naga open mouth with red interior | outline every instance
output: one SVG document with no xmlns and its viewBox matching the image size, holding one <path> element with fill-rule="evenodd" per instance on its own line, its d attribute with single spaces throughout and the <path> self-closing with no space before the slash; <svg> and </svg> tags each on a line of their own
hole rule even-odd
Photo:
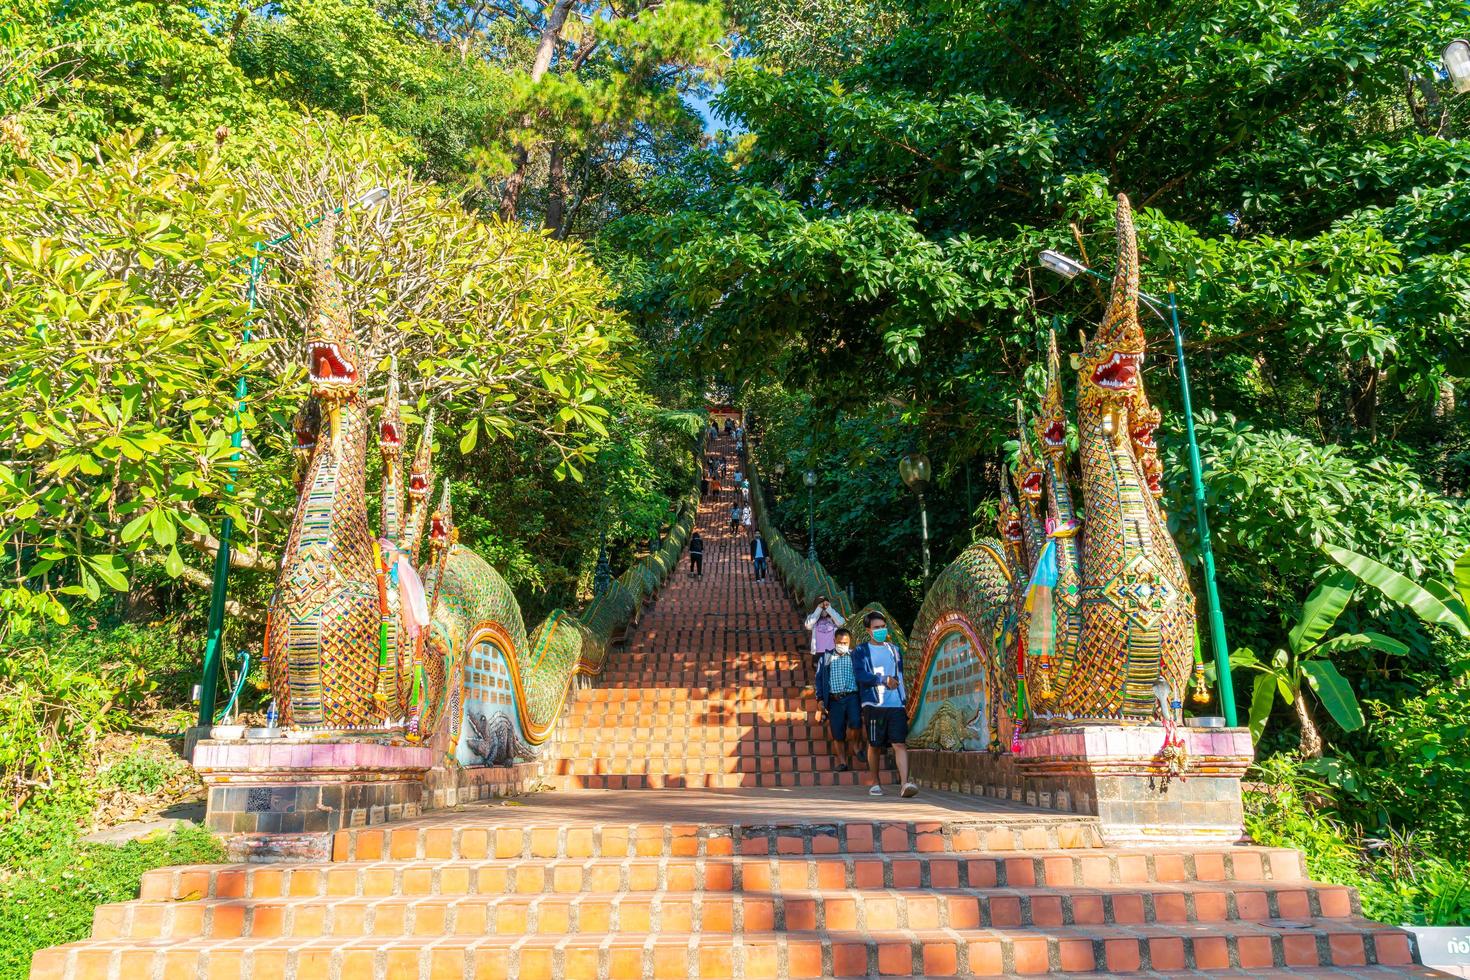
<svg viewBox="0 0 1470 980">
<path fill-rule="evenodd" d="M 1142 426 L 1133 429 L 1131 433 L 1132 440 L 1139 446 L 1146 449 L 1156 449 L 1156 444 L 1154 438 L 1154 428 L 1151 426 Z"/>
<path fill-rule="evenodd" d="M 1022 478 L 1021 487 L 1022 492 L 1028 496 L 1040 496 L 1042 492 L 1042 474 L 1038 471 L 1033 471 L 1028 473 Z"/>
<path fill-rule="evenodd" d="M 401 447 L 402 441 L 398 431 L 397 425 L 391 421 L 382 421 L 379 426 L 379 440 L 382 445 L 389 447 Z"/>
<path fill-rule="evenodd" d="M 448 527 L 440 514 L 436 513 L 430 517 L 430 540 L 434 542 L 441 543 L 446 542 L 448 535 Z"/>
<path fill-rule="evenodd" d="M 428 487 L 427 478 L 424 473 L 415 471 L 410 474 L 409 485 L 409 492 L 420 497 L 427 492 Z"/>
<path fill-rule="evenodd" d="M 357 368 L 342 352 L 337 344 L 329 342 L 314 342 L 309 345 L 308 352 L 311 366 L 310 370 L 312 382 L 319 384 L 340 385 L 354 384 L 357 379 Z"/>
<path fill-rule="evenodd" d="M 1006 541 L 1013 543 L 1021 542 L 1024 536 L 1022 527 L 1019 520 L 1015 519 L 1008 519 L 1005 525 L 1004 534 Z"/>
<path fill-rule="evenodd" d="M 1043 441 L 1049 447 L 1056 448 L 1061 447 L 1065 444 L 1066 428 L 1065 424 L 1062 420 L 1058 419 L 1052 421 L 1045 429 L 1042 434 Z"/>
<path fill-rule="evenodd" d="M 1091 381 L 1100 387 L 1117 390 L 1129 387 L 1135 382 L 1143 360 L 1143 353 L 1134 353 L 1114 352 L 1108 360 L 1098 365 L 1091 373 Z"/>
</svg>

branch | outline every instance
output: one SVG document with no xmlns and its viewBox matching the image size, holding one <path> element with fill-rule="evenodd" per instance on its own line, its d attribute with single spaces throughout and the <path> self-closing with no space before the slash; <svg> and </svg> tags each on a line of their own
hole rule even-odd
<svg viewBox="0 0 1470 980">
<path fill-rule="evenodd" d="M 254 606 L 248 606 L 235 600 L 225 599 L 225 610 L 228 615 L 252 624 L 264 623 L 265 617 L 264 610 Z M 205 589 L 211 588 L 213 584 L 212 575 L 186 564 L 179 576 L 179 581 Z"/>
<path fill-rule="evenodd" d="M 274 571 L 277 563 L 266 558 L 255 549 L 247 545 L 232 541 L 230 548 L 230 567 L 251 570 Z M 221 545 L 217 538 L 208 533 L 200 534 L 182 528 L 181 535 L 184 542 L 199 551 L 212 557 L 217 556 Z"/>
</svg>

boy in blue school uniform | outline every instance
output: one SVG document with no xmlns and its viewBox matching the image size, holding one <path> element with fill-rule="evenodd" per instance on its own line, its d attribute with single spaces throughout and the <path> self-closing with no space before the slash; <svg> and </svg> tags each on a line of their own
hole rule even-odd
<svg viewBox="0 0 1470 980">
<path fill-rule="evenodd" d="M 862 731 L 861 713 L 850 647 L 851 635 L 845 628 L 839 628 L 833 633 L 834 646 L 817 657 L 815 689 L 818 700 L 824 706 L 836 751 L 838 762 L 837 771 L 845 772 L 858 765 Z"/>
<path fill-rule="evenodd" d="M 880 780 L 880 764 L 882 749 L 893 748 L 901 785 L 901 796 L 908 798 L 917 795 L 918 787 L 909 781 L 906 741 L 908 729 L 902 658 L 896 646 L 888 640 L 886 619 L 876 611 L 864 619 L 871 638 L 852 652 L 854 674 L 860 693 L 863 725 L 868 742 L 868 760 L 874 783 L 869 792 L 873 796 L 885 795 Z"/>
</svg>

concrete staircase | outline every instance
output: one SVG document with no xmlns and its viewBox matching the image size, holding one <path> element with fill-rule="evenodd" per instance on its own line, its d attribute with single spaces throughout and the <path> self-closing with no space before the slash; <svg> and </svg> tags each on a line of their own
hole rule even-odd
<svg viewBox="0 0 1470 980">
<path fill-rule="evenodd" d="M 702 581 L 680 568 L 596 689 L 579 692 L 549 773 L 561 791 L 458 807 L 413 822 L 336 833 L 330 861 L 303 864 L 196 866 L 148 872 L 138 900 L 98 908 L 91 939 L 36 954 L 33 978 L 280 980 L 435 980 L 447 978 L 1006 976 L 1058 973 L 1143 976 L 1422 976 L 1406 933 L 1362 920 L 1352 890 L 1305 881 L 1297 852 L 1257 847 L 1127 850 L 1102 847 L 1094 819 L 987 799 L 925 791 L 918 799 L 870 798 L 855 773 L 833 772 L 819 716 L 809 696 L 806 638 L 778 584 L 751 580 L 743 538 L 729 533 L 727 495 L 701 510 L 707 557 Z"/>
</svg>

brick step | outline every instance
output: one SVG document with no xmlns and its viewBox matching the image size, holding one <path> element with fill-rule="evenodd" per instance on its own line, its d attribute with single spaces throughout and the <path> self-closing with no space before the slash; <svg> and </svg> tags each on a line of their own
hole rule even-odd
<svg viewBox="0 0 1470 980">
<path fill-rule="evenodd" d="M 681 749 L 697 752 L 709 752 L 731 743 L 771 742 L 781 745 L 803 742 L 803 751 L 810 751 L 812 742 L 825 743 L 829 736 L 826 724 L 813 723 L 782 726 L 789 732 L 776 733 L 762 725 L 750 729 L 694 726 L 684 728 L 685 738 L 678 743 L 665 743 L 659 746 L 648 745 L 647 737 L 680 735 L 677 726 L 657 726 L 634 729 L 616 729 L 591 732 L 586 729 L 573 730 L 562 737 L 562 745 L 602 746 L 606 748 L 658 748 L 673 755 Z M 637 736 L 628 735 L 628 732 L 639 732 Z"/>
<path fill-rule="evenodd" d="M 553 772 L 582 774 L 629 773 L 644 774 L 721 773 L 832 772 L 837 767 L 825 744 L 799 748 L 763 747 L 760 742 L 747 745 L 732 744 L 720 751 L 704 754 L 671 753 L 664 750 L 624 750 L 608 749 L 593 756 L 588 746 L 588 757 L 578 757 L 576 752 L 563 751 L 565 758 L 551 768 Z"/>
<path fill-rule="evenodd" d="M 733 737 L 708 737 L 710 733 L 691 729 L 689 739 L 683 744 L 656 744 L 628 740 L 619 732 L 608 732 L 618 740 L 598 739 L 592 733 L 581 733 L 564 738 L 560 744 L 564 752 L 571 755 L 571 750 L 588 750 L 588 757 L 637 754 L 648 756 L 679 758 L 703 756 L 713 758 L 726 757 L 737 752 L 748 753 L 752 745 L 763 746 L 761 750 L 774 749 L 785 755 L 808 755 L 815 753 L 826 755 L 829 740 L 825 730 L 788 737 L 744 735 Z M 656 730 L 650 737 L 661 737 Z"/>
<path fill-rule="evenodd" d="M 1354 915 L 1352 891 L 1340 886 L 1241 886 L 1195 882 L 1169 885 L 1052 889 L 937 889 L 921 892 L 878 890 L 784 891 L 778 895 L 682 892 L 628 893 L 613 895 L 490 895 L 344 898 L 209 899 L 197 902 L 128 902 L 100 906 L 93 917 L 93 939 L 375 936 L 565 935 L 609 932 L 746 934 L 770 931 L 879 931 L 903 928 L 916 930 L 1206 923 L 1343 920 L 1362 928 L 1365 922 Z"/>
<path fill-rule="evenodd" d="M 212 939 L 90 940 L 42 951 L 35 958 L 32 979 L 152 976 L 237 977 L 242 980 L 281 976 L 530 978 L 717 977 L 808 977 L 936 974 L 981 976 L 1106 971 L 1110 976 L 1142 969 L 1201 972 L 1300 967 L 1385 965 L 1404 975 L 1412 970 L 1409 937 L 1399 930 L 1344 920 L 1290 928 L 1288 923 L 1187 924 L 1149 927 L 1103 926 L 1054 927 L 1043 932 L 1021 929 L 954 930 L 804 931 L 742 935 L 620 932 L 591 935 L 541 936 L 406 937 L 366 943 L 355 937 L 321 937 L 296 941 L 268 938 Z"/>
<path fill-rule="evenodd" d="M 707 706 L 686 710 L 672 710 L 651 706 L 641 711 L 633 707 L 612 709 L 605 705 L 590 703 L 573 705 L 572 720 L 591 719 L 608 722 L 615 729 L 642 729 L 672 728 L 676 731 L 701 730 L 731 737 L 739 737 L 753 730 L 763 732 L 778 728 L 812 730 L 821 726 L 817 703 L 812 700 L 809 707 L 804 704 L 779 710 L 755 711 L 743 706 Z"/>
<path fill-rule="evenodd" d="M 1060 888 L 1190 882 L 1270 883 L 1277 888 L 1303 883 L 1299 854 L 1292 850 L 1242 847 L 1231 851 L 1141 852 L 1092 848 L 981 855 L 949 854 L 702 857 L 359 862 L 273 866 L 254 865 L 186 866 L 148 871 L 141 880 L 140 897 L 145 900 L 192 900 L 203 898 L 497 894 L 513 893 L 608 894 L 626 891 L 670 891 L 769 892 L 773 889 Z"/>
<path fill-rule="evenodd" d="M 1094 818 L 1063 815 L 1000 821 L 979 819 L 960 822 L 870 821 L 807 823 L 797 818 L 766 823 L 585 823 L 538 824 L 531 818 L 507 825 L 484 819 L 469 821 L 457 814 L 453 818 L 429 819 L 416 826 L 346 829 L 334 834 L 332 860 L 338 862 L 428 859 L 434 861 L 539 858 L 715 857 L 777 855 L 884 854 L 907 855 L 942 853 L 988 854 L 1031 848 L 1067 850 L 1096 847 L 1098 839 Z M 1211 875 L 1208 856 L 1196 864 Z M 1223 879 L 1223 864 L 1213 879 Z"/>
<path fill-rule="evenodd" d="M 759 703 L 767 707 L 776 702 L 800 700 L 807 688 L 801 685 L 787 685 L 779 686 L 763 684 L 756 686 L 692 687 L 659 687 L 617 688 L 605 686 L 584 689 L 578 692 L 578 703 L 593 702 L 633 702 L 641 704 L 652 702 L 690 703 L 717 702 Z"/>
<path fill-rule="evenodd" d="M 560 791 L 583 790 L 649 790 L 690 788 L 707 789 L 778 788 L 821 788 L 871 785 L 871 777 L 864 772 L 798 771 L 799 772 L 658 774 L 546 775 L 542 780 L 547 787 Z M 885 785 L 897 784 L 896 774 L 887 772 L 881 778 Z"/>
</svg>

